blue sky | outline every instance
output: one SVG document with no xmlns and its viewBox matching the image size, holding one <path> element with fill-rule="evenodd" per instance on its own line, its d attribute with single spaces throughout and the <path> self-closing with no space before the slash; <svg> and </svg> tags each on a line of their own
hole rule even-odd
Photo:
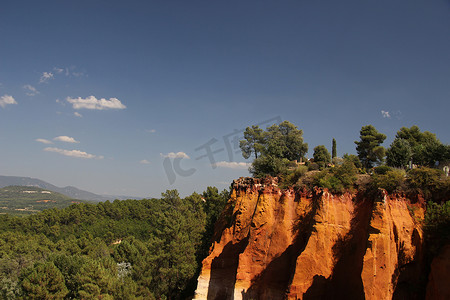
<svg viewBox="0 0 450 300">
<path fill-rule="evenodd" d="M 416 125 L 435 134 L 444 143 L 449 143 L 450 79 L 450 1 L 360 1 L 32 1 L 4 0 L 0 6 L 0 174 L 36 177 L 60 186 L 72 185 L 95 193 L 157 197 L 165 190 L 177 188 L 184 196 L 212 185 L 226 189 L 234 178 L 248 175 L 244 158 L 234 152 L 233 143 L 245 127 L 255 124 L 265 125 L 274 120 L 289 120 L 304 131 L 304 139 L 309 145 L 311 157 L 314 146 L 325 144 L 330 150 L 332 137 L 337 140 L 338 155 L 356 153 L 354 143 L 362 126 L 371 124 L 388 136 L 383 146 L 388 147 L 400 127 Z M 203 145 L 208 143 L 213 152 L 214 169 Z"/>
</svg>

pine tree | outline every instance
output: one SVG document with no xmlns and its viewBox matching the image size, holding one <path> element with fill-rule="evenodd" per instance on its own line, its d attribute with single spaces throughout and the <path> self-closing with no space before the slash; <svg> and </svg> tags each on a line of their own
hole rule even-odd
<svg viewBox="0 0 450 300">
<path fill-rule="evenodd" d="M 382 163 L 385 155 L 385 148 L 381 146 L 381 145 L 386 138 L 386 135 L 378 132 L 375 127 L 371 125 L 367 125 L 362 127 L 360 131 L 360 141 L 355 141 L 357 153 L 363 165 L 367 169 L 372 168 L 374 163 L 378 164 Z"/>
<path fill-rule="evenodd" d="M 63 299 L 68 292 L 67 288 L 64 282 L 64 278 L 58 268 L 51 262 L 45 263 L 37 263 L 32 267 L 24 270 L 22 277 L 21 283 L 25 299 Z"/>
</svg>

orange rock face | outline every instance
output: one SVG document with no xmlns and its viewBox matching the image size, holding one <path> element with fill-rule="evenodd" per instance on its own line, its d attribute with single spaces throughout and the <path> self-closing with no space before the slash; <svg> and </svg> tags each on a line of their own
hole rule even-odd
<svg viewBox="0 0 450 300">
<path fill-rule="evenodd" d="M 424 204 L 412 203 L 407 199 L 382 193 L 372 197 L 351 193 L 335 195 L 319 188 L 310 193 L 279 188 L 276 179 L 242 178 L 233 182 L 231 198 L 216 226 L 214 241 L 208 257 L 204 260 L 194 299 L 393 299 L 415 299 L 410 287 L 419 280 L 422 257 L 422 231 L 420 223 L 424 215 Z"/>
</svg>

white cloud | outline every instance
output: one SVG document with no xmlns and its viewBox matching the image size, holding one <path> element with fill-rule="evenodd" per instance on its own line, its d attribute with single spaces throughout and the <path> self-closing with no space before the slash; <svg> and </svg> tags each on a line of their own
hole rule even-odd
<svg viewBox="0 0 450 300">
<path fill-rule="evenodd" d="M 74 112 L 74 115 L 77 117 L 81 117 L 79 118 L 83 117 L 79 112 Z"/>
<path fill-rule="evenodd" d="M 81 77 L 88 76 L 85 72 L 77 72 L 73 71 L 77 68 L 74 66 L 69 67 L 71 68 L 66 67 L 62 68 L 58 67 L 54 67 L 53 70 L 56 74 L 62 74 L 68 77 L 71 76 L 77 77 Z"/>
<path fill-rule="evenodd" d="M 24 85 L 23 88 L 24 89 L 26 90 L 26 95 L 30 96 L 34 96 L 40 93 L 39 92 L 35 87 L 34 87 L 28 84 L 26 85 Z"/>
<path fill-rule="evenodd" d="M 43 72 L 40 78 L 39 84 L 40 83 L 47 83 L 49 80 L 54 79 L 54 74 L 50 72 Z"/>
<path fill-rule="evenodd" d="M 155 133 L 156 131 L 156 129 L 149 129 L 147 130 L 146 131 L 146 132 L 151 133 Z"/>
<path fill-rule="evenodd" d="M 145 159 L 143 160 L 142 160 L 138 163 L 143 164 L 150 164 L 150 161 L 149 161 Z"/>
<path fill-rule="evenodd" d="M 250 163 L 240 162 L 233 162 L 221 161 L 214 164 L 216 165 L 214 166 L 219 167 L 235 169 L 247 169 L 249 168 L 251 164 Z"/>
<path fill-rule="evenodd" d="M 165 158 L 184 158 L 188 159 L 190 158 L 187 154 L 183 152 L 179 152 L 175 153 L 173 152 L 169 152 L 171 153 L 165 154 L 160 153 L 161 156 Z"/>
<path fill-rule="evenodd" d="M 45 139 L 44 139 L 39 138 L 34 140 L 37 142 L 38 142 L 46 144 L 53 144 L 53 142 L 49 140 Z"/>
<path fill-rule="evenodd" d="M 382 113 L 383 118 L 391 118 L 391 116 L 389 112 L 387 111 L 381 110 L 381 115 Z"/>
<path fill-rule="evenodd" d="M 54 152 L 59 154 L 71 157 L 81 158 L 88 159 L 94 159 L 94 158 L 98 159 L 102 159 L 105 157 L 101 156 L 98 156 L 91 154 L 78 150 L 67 150 L 54 147 L 48 147 L 43 150 L 49 152 Z"/>
<path fill-rule="evenodd" d="M 70 143 L 80 143 L 73 138 L 74 137 L 64 136 L 59 136 L 57 137 L 56 137 L 52 140 L 58 141 Z"/>
<path fill-rule="evenodd" d="M 67 102 L 71 103 L 74 109 L 92 109 L 96 110 L 115 109 L 125 109 L 126 107 L 119 99 L 115 98 L 111 98 L 108 100 L 104 98 L 98 99 L 94 96 L 90 96 L 86 98 L 77 97 L 79 98 L 74 98 L 68 97 Z"/>
<path fill-rule="evenodd" d="M 3 109 L 6 105 L 13 104 L 17 104 L 17 103 L 13 97 L 5 94 L 6 95 L 1 96 L 0 99 L 0 105 Z"/>
<path fill-rule="evenodd" d="M 64 70 L 64 69 L 56 67 L 53 69 L 56 73 L 58 73 L 59 74 L 65 71 Z"/>
<path fill-rule="evenodd" d="M 62 106 L 65 106 L 67 104 L 59 99 L 56 99 L 55 102 Z"/>
</svg>

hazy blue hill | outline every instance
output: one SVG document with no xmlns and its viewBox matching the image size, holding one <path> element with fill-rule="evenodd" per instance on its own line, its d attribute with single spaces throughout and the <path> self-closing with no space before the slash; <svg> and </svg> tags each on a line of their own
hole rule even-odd
<svg viewBox="0 0 450 300">
<path fill-rule="evenodd" d="M 6 213 L 14 215 L 26 215 L 39 212 L 46 209 L 55 208 L 65 208 L 75 203 L 86 202 L 88 201 L 74 199 L 62 194 L 42 188 L 30 186 L 8 186 L 6 187 L 0 188 L 0 213 Z"/>
<path fill-rule="evenodd" d="M 67 196 L 71 198 L 98 202 L 102 201 L 120 199 L 120 200 L 129 199 L 137 199 L 136 197 L 126 196 L 116 196 L 112 195 L 105 196 L 96 194 L 86 191 L 77 188 L 72 186 L 68 186 L 61 188 L 39 179 L 27 177 L 9 176 L 4 176 L 0 175 L 0 188 L 8 186 L 31 186 L 38 187 L 62 194 Z"/>
</svg>

